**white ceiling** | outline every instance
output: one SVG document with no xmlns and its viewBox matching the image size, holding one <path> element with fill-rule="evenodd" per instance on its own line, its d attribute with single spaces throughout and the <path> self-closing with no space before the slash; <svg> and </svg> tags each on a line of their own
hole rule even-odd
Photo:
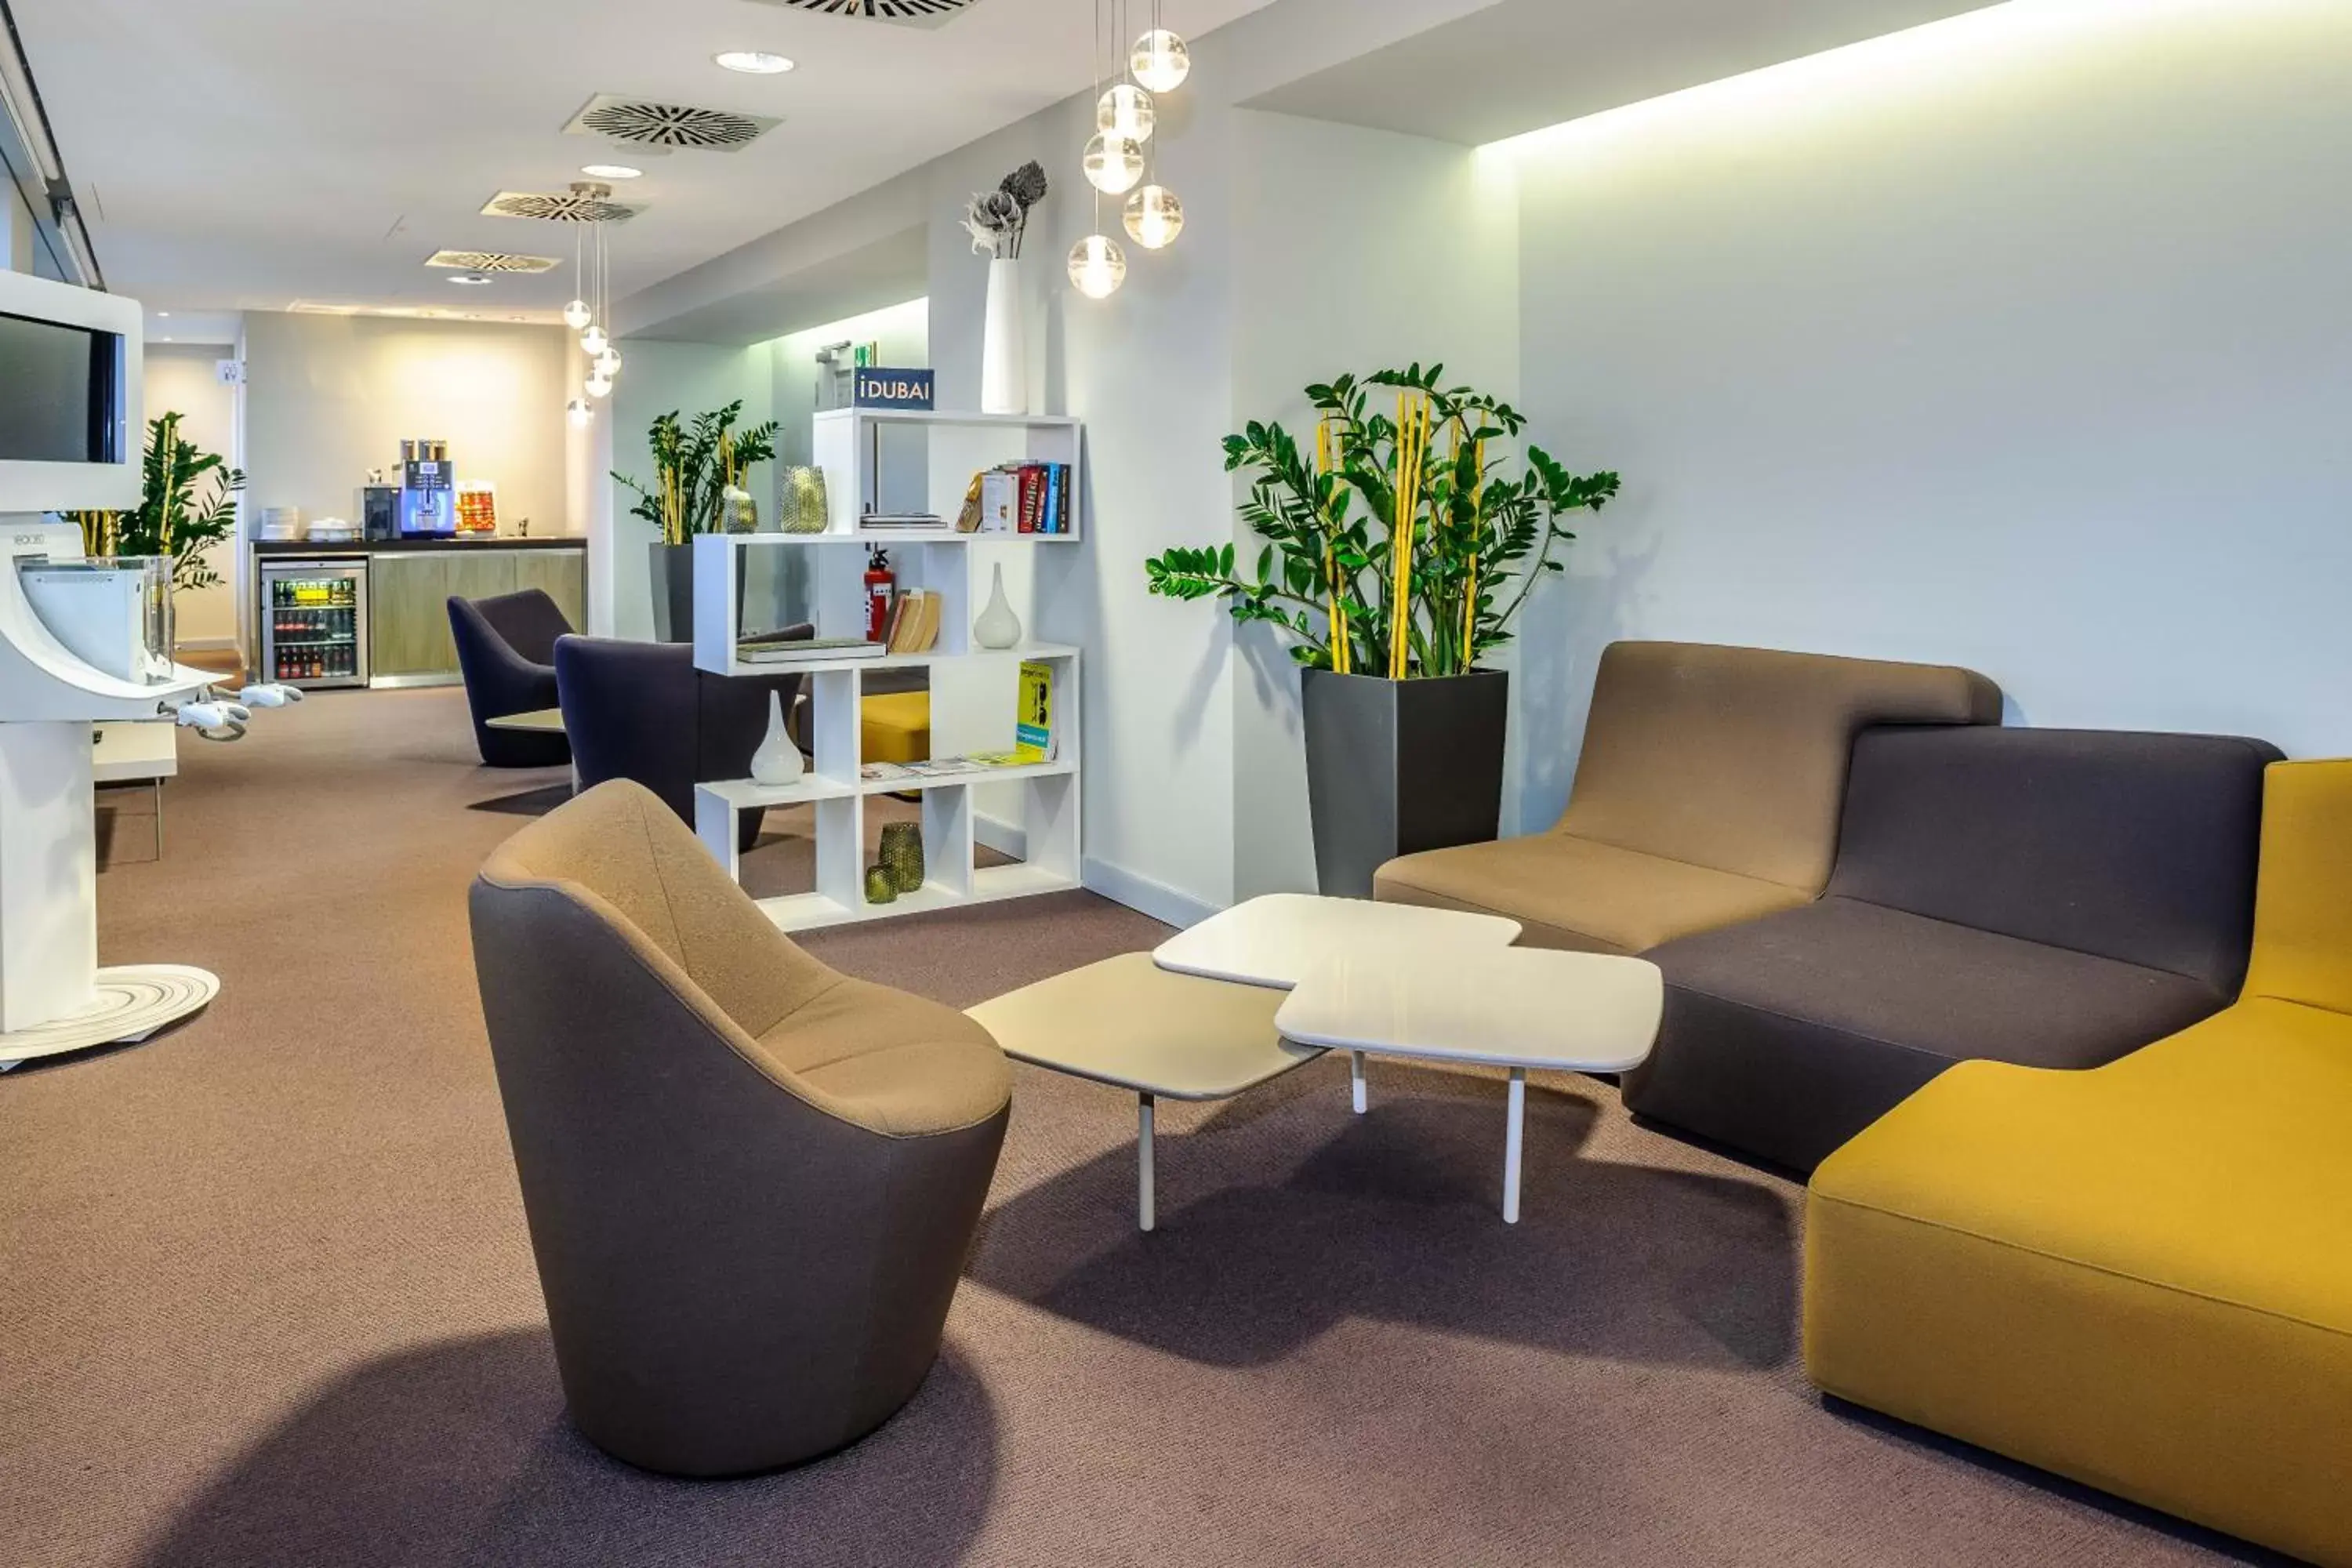
<svg viewBox="0 0 2352 1568">
<path fill-rule="evenodd" d="M 1498 0 L 1497 4 L 1282 86 L 1249 101 L 1252 107 L 1478 145 L 1987 6 L 1996 0 Z"/>
<path fill-rule="evenodd" d="M 936 31 L 804 14 L 749 0 L 412 0 L 399 6 L 345 0 L 31 0 L 16 7 L 17 23 L 110 287 L 174 313 L 286 308 L 294 301 L 472 311 L 488 318 L 551 312 L 573 295 L 571 226 L 478 216 L 496 191 L 562 191 L 586 162 L 630 162 L 646 172 L 614 193 L 648 209 L 613 231 L 614 296 L 622 297 L 877 184 L 1056 101 L 1092 80 L 1093 0 L 986 0 Z M 596 91 L 786 119 L 743 152 L 629 157 L 560 129 Z M 443 247 L 561 256 L 555 273 L 463 289 L 421 262 Z M 1196 37 L 1270 0 L 1159 0 L 1165 24 Z M 720 70 L 710 55 L 747 47 L 783 53 L 800 64 L 793 73 L 758 79 Z"/>
</svg>

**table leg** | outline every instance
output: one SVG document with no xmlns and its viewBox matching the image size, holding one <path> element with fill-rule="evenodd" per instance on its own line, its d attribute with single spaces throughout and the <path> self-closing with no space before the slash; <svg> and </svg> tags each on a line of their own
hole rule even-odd
<svg viewBox="0 0 2352 1568">
<path fill-rule="evenodd" d="M 159 777 L 153 781 L 154 839 L 154 850 L 157 860 L 161 859 L 163 848 L 163 780 Z"/>
<path fill-rule="evenodd" d="M 1139 1134 L 1138 1155 L 1139 1183 L 1139 1229 L 1148 1234 L 1156 1228 L 1155 1146 L 1155 1096 L 1142 1092 L 1139 1097 Z"/>
<path fill-rule="evenodd" d="M 1365 1076 L 1365 1056 L 1361 1051 L 1350 1052 L 1352 1109 L 1355 1114 L 1361 1115 L 1368 1112 L 1368 1089 Z"/>
<path fill-rule="evenodd" d="M 1523 1152 L 1523 1134 L 1526 1081 L 1525 1069 L 1510 1069 L 1507 1091 L 1507 1138 L 1503 1200 L 1503 1217 L 1507 1224 L 1515 1224 L 1518 1221 Z"/>
</svg>

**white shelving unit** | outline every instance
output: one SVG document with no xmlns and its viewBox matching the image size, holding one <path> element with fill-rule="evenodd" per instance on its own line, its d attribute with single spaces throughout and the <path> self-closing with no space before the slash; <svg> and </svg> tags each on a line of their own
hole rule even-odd
<svg viewBox="0 0 2352 1568">
<path fill-rule="evenodd" d="M 810 704 L 814 763 L 795 784 L 771 789 L 746 779 L 698 786 L 697 833 L 730 875 L 740 876 L 737 820 L 744 809 L 812 805 L 817 839 L 814 890 L 761 901 L 762 910 L 784 931 L 800 931 L 1076 889 L 1080 870 L 1081 649 L 1068 645 L 1034 642 L 998 651 L 973 647 L 969 628 L 980 606 L 972 544 L 1022 548 L 1078 541 L 1086 529 L 1082 430 L 1075 419 L 841 409 L 814 416 L 814 456 L 825 471 L 833 523 L 824 534 L 700 535 L 696 542 L 696 666 L 729 677 L 801 673 Z M 928 653 L 746 665 L 737 658 L 739 588 L 751 551 L 806 550 L 817 635 L 825 637 L 862 634 L 866 611 L 866 552 L 843 545 L 876 545 L 889 551 L 899 589 L 924 588 L 943 596 L 940 644 Z M 874 501 L 881 433 L 894 426 L 922 437 L 928 498 L 919 507 L 952 520 L 974 471 L 1019 458 L 1071 464 L 1073 500 L 1069 533 L 969 535 L 859 531 L 856 521 Z M 1020 664 L 1042 662 L 1053 672 L 1055 754 L 1050 762 L 947 775 L 869 781 L 861 778 L 861 708 L 866 673 L 924 668 L 930 677 L 932 754 L 937 758 L 1012 749 Z M 879 907 L 864 902 L 867 799 L 888 794 L 918 794 L 928 879 L 924 887 Z M 992 805 L 989 823 L 1017 834 L 1022 859 L 997 867 L 978 865 L 982 804 Z"/>
</svg>

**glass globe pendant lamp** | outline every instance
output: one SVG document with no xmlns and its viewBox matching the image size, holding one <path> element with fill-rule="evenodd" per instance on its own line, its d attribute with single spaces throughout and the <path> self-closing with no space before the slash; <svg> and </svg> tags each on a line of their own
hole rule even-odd
<svg viewBox="0 0 2352 1568">
<path fill-rule="evenodd" d="M 1087 144 L 1082 160 L 1085 175 L 1090 184 L 1108 195 L 1122 195 L 1134 187 L 1142 178 L 1146 163 L 1139 144 L 1125 137 L 1098 133 Z"/>
<path fill-rule="evenodd" d="M 1171 30 L 1155 28 L 1138 38 L 1130 53 L 1130 72 L 1135 81 L 1150 92 L 1167 92 L 1181 85 L 1190 74 L 1189 50 L 1183 39 Z"/>
<path fill-rule="evenodd" d="M 1184 219 L 1181 203 L 1173 192 L 1158 184 L 1150 184 L 1133 192 L 1125 202 L 1123 216 L 1124 227 L 1134 241 L 1149 250 L 1160 250 L 1173 242 L 1182 229 Z"/>
<path fill-rule="evenodd" d="M 610 378 L 599 373 L 591 375 L 585 383 L 585 390 L 593 397 L 600 399 L 607 397 L 613 389 L 614 384 Z"/>
<path fill-rule="evenodd" d="M 1111 88 L 1097 102 L 1097 128 L 1106 137 L 1121 138 L 1139 145 L 1150 140 L 1156 126 L 1156 107 L 1149 94 L 1132 84 L 1121 83 Z"/>
<path fill-rule="evenodd" d="M 1094 235 L 1081 240 L 1069 254 L 1068 271 L 1073 285 L 1087 297 L 1097 300 L 1105 299 L 1121 288 L 1129 267 L 1121 248 L 1107 236 Z"/>
<path fill-rule="evenodd" d="M 609 380 L 616 379 L 622 364 L 622 356 L 616 349 L 608 345 L 603 352 L 594 356 L 592 364 L 594 373 Z"/>
<path fill-rule="evenodd" d="M 574 398 L 568 403 L 566 412 L 570 424 L 576 428 L 584 428 L 592 422 L 593 416 L 593 406 L 583 399 Z"/>
<path fill-rule="evenodd" d="M 601 326 L 593 324 L 581 335 L 580 347 L 592 360 L 608 351 L 610 344 L 609 337 Z"/>
<path fill-rule="evenodd" d="M 584 331 L 593 322 L 593 312 L 584 300 L 575 299 L 563 308 L 562 319 L 566 326 L 576 332 Z"/>
</svg>

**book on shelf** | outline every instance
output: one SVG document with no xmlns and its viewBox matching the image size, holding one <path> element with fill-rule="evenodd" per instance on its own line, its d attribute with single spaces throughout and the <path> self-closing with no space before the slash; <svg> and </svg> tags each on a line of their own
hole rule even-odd
<svg viewBox="0 0 2352 1568">
<path fill-rule="evenodd" d="M 891 611 L 885 639 L 890 652 L 899 654 L 919 654 L 930 651 L 937 645 L 944 613 L 944 596 L 937 592 L 921 589 L 909 589 L 899 593 Z"/>
<path fill-rule="evenodd" d="M 950 531 L 946 521 L 935 513 L 867 513 L 859 520 L 860 531 L 894 533 L 921 531 Z"/>
<path fill-rule="evenodd" d="M 846 637 L 739 642 L 736 647 L 736 661 L 746 665 L 788 664 L 852 658 L 878 657 L 888 651 L 886 644 L 859 637 Z"/>
<path fill-rule="evenodd" d="M 1024 660 L 1020 668 L 1014 752 L 1025 765 L 1057 761 L 1058 738 L 1055 730 L 1057 683 L 1054 666 L 1044 661 Z"/>
<path fill-rule="evenodd" d="M 977 475 L 976 504 L 968 492 L 966 509 L 957 525 L 961 531 L 991 534 L 1055 535 L 1069 532 L 1074 479 L 1069 464 L 1028 460 L 1005 464 Z"/>
</svg>

